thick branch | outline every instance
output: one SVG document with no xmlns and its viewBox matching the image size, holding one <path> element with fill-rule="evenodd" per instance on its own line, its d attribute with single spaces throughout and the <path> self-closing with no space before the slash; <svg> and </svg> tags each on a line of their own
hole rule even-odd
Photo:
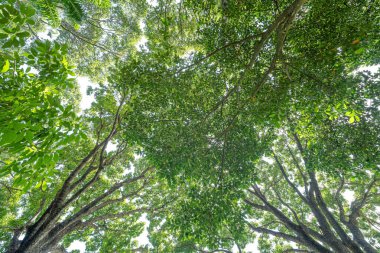
<svg viewBox="0 0 380 253">
<path fill-rule="evenodd" d="M 351 208 L 351 213 L 349 216 L 349 220 L 354 220 L 359 216 L 359 212 L 361 208 L 365 205 L 368 198 L 371 190 L 377 181 L 377 178 L 374 178 L 369 184 L 366 188 L 366 190 L 364 194 L 361 198 L 360 200 L 356 200 L 352 203 Z"/>
<path fill-rule="evenodd" d="M 370 243 L 368 243 L 358 226 L 357 218 L 359 215 L 360 209 L 364 206 L 369 195 L 369 193 L 372 188 L 375 184 L 377 180 L 375 177 L 369 184 L 366 191 L 360 201 L 356 202 L 357 203 L 353 202 L 351 210 L 351 214 L 349 216 L 348 222 L 345 222 L 345 224 L 349 229 L 351 232 L 353 236 L 355 241 L 366 251 L 364 252 L 374 253 L 379 251 L 373 247 Z"/>
<path fill-rule="evenodd" d="M 248 227 L 249 225 L 250 229 L 256 232 L 261 233 L 272 235 L 276 237 L 281 238 L 300 244 L 304 245 L 308 246 L 307 245 L 301 238 L 287 234 L 280 232 L 274 231 L 266 228 L 260 227 L 256 227 L 249 223 L 248 222 Z"/>
<path fill-rule="evenodd" d="M 252 68 L 261 50 L 265 43 L 269 38 L 270 36 L 276 29 L 284 20 L 286 17 L 290 15 L 289 21 L 287 22 L 291 23 L 295 16 L 298 11 L 299 11 L 303 4 L 307 2 L 307 0 L 296 0 L 275 19 L 274 21 L 267 29 L 262 35 L 260 40 L 255 46 L 253 50 L 253 54 L 250 61 L 247 66 L 247 70 L 248 69 Z"/>
<path fill-rule="evenodd" d="M 92 209 L 101 201 L 112 194 L 114 192 L 119 189 L 126 184 L 129 184 L 139 180 L 145 177 L 145 175 L 151 168 L 149 168 L 145 170 L 138 176 L 133 178 L 127 179 L 115 184 L 107 191 L 96 198 L 87 205 L 85 206 L 68 220 L 64 223 L 68 224 L 72 223 L 78 220 L 85 215 L 91 212 Z"/>
<path fill-rule="evenodd" d="M 309 171 L 308 173 L 311 181 L 311 185 L 310 183 L 312 189 L 315 194 L 317 202 L 326 218 L 327 218 L 329 222 L 340 238 L 345 246 L 350 248 L 354 252 L 363 252 L 357 244 L 353 241 L 351 239 L 346 233 L 337 221 L 333 215 L 327 208 L 325 201 L 324 201 L 318 185 L 318 183 L 316 179 L 315 174 L 313 171 Z"/>
<path fill-rule="evenodd" d="M 254 185 L 252 186 L 255 191 L 256 196 L 262 201 L 272 214 L 276 216 L 287 228 L 295 233 L 306 243 L 308 243 L 308 246 L 313 249 L 318 251 L 319 252 L 331 252 L 331 251 L 313 239 L 301 226 L 294 223 L 285 215 L 279 210 L 268 202 L 265 197 L 266 196 L 263 196 L 258 186 Z M 322 238 L 317 238 L 319 239 L 323 239 L 323 242 L 326 243 L 334 248 L 335 245 L 331 242 L 329 242 L 329 238 L 324 237 Z"/>
<path fill-rule="evenodd" d="M 38 237 L 43 234 L 47 232 L 46 230 L 57 218 L 59 214 L 64 207 L 64 203 L 65 199 L 69 193 L 73 190 L 72 185 L 73 180 L 78 174 L 96 154 L 99 150 L 103 153 L 107 145 L 110 140 L 116 133 L 116 128 L 120 119 L 120 112 L 125 100 L 125 96 L 123 96 L 115 116 L 111 131 L 105 140 L 95 146 L 89 153 L 71 173 L 65 181 L 53 200 L 47 209 L 37 222 L 33 225 L 29 227 L 25 236 L 19 248 L 15 253 L 20 253 L 26 251 L 39 240 Z"/>
<path fill-rule="evenodd" d="M 293 249 L 287 249 L 283 251 L 283 253 L 294 252 L 308 253 L 312 253 L 311 251 L 302 249 L 295 249 L 291 248 Z"/>
<path fill-rule="evenodd" d="M 253 207 L 260 210 L 264 211 L 268 211 L 269 209 L 265 206 L 254 203 L 251 201 L 247 199 L 244 199 L 244 202 Z"/>
</svg>

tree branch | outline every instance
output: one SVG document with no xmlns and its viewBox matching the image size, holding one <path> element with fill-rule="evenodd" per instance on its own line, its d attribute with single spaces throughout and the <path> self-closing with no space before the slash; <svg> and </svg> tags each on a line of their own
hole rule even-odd
<svg viewBox="0 0 380 253">
<path fill-rule="evenodd" d="M 91 41 L 92 40 L 81 35 L 76 32 L 73 31 L 68 23 L 64 22 L 61 22 L 63 23 L 59 26 L 62 28 L 66 31 L 68 32 L 76 38 L 84 42 L 93 46 L 101 49 L 114 55 L 118 57 L 122 57 L 120 55 L 116 53 L 102 45 L 100 45 Z"/>
<path fill-rule="evenodd" d="M 205 60 L 211 57 L 227 48 L 232 46 L 241 44 L 248 40 L 254 39 L 254 38 L 259 35 L 250 35 L 242 39 L 236 41 L 230 42 L 219 48 L 215 49 L 215 50 L 208 53 L 205 56 L 198 60 L 194 63 L 184 67 L 176 71 L 176 75 L 177 74 L 183 71 L 183 70 L 191 68 L 199 64 Z"/>
<path fill-rule="evenodd" d="M 257 209 L 259 209 L 263 211 L 269 211 L 269 209 L 265 206 L 254 203 L 251 201 L 247 199 L 244 199 L 244 202 L 253 207 Z"/>
<path fill-rule="evenodd" d="M 296 15 L 301 8 L 303 4 L 307 2 L 307 0 L 296 0 L 287 8 L 279 15 L 276 18 L 266 31 L 261 34 L 261 38 L 255 45 L 253 49 L 253 53 L 249 62 L 245 67 L 243 72 L 241 73 L 236 85 L 214 106 L 210 111 L 205 118 L 206 119 L 216 111 L 230 96 L 236 92 L 241 85 L 241 83 L 245 77 L 248 70 L 252 69 L 262 49 L 267 41 L 275 30 L 279 27 L 281 23 L 286 22 L 283 28 L 279 30 L 279 38 L 278 42 L 276 46 L 276 52 L 273 58 L 269 67 L 260 80 L 257 84 L 250 97 L 251 98 L 255 97 L 258 91 L 265 82 L 269 75 L 275 68 L 277 59 L 281 54 L 286 34 L 290 26 Z"/>
<path fill-rule="evenodd" d="M 282 238 L 299 244 L 306 245 L 307 245 L 301 238 L 287 234 L 280 232 L 275 231 L 261 227 L 256 227 L 249 223 L 247 223 L 251 230 L 255 231 L 255 232 L 267 234 L 272 235 L 276 237 Z"/>
<path fill-rule="evenodd" d="M 282 252 L 284 253 L 291 252 L 295 252 L 308 253 L 312 253 L 312 251 L 310 251 L 302 249 L 295 249 L 291 248 L 293 249 L 287 249 Z"/>
<path fill-rule="evenodd" d="M 256 196 L 260 199 L 269 210 L 268 211 L 272 213 L 275 216 L 290 230 L 297 234 L 304 242 L 308 244 L 309 247 L 320 252 L 331 252 L 331 251 L 316 241 L 309 235 L 307 231 L 304 230 L 302 226 L 298 225 L 293 222 L 277 208 L 269 203 L 258 188 L 257 185 L 253 185 L 253 187 L 256 192 L 255 191 Z M 321 237 L 317 239 L 322 239 L 323 242 L 328 244 L 332 246 L 332 248 L 336 248 L 335 241 L 333 242 L 329 241 L 329 237 Z"/>
<path fill-rule="evenodd" d="M 287 144 L 287 148 L 292 158 L 293 162 L 295 165 L 298 171 L 302 177 L 304 185 L 305 194 L 308 194 L 308 181 L 306 175 L 303 173 L 301 168 L 294 154 L 288 145 Z"/>
<path fill-rule="evenodd" d="M 377 179 L 375 176 L 372 181 L 368 184 L 367 189 L 361 199 L 356 200 L 352 202 L 351 209 L 351 213 L 349 216 L 349 221 L 354 220 L 359 216 L 359 212 L 361 208 L 365 205 L 367 200 L 369 196 L 370 191 L 377 181 Z"/>
<path fill-rule="evenodd" d="M 344 246 L 348 247 L 356 252 L 363 252 L 360 248 L 347 234 L 336 220 L 335 218 L 327 208 L 326 204 L 323 198 L 319 188 L 318 183 L 316 179 L 315 174 L 312 170 L 308 172 L 311 182 L 310 184 L 312 189 L 315 194 L 318 205 L 320 206 L 323 213 L 333 228 L 335 230 L 342 241 Z M 327 223 L 326 226 L 328 226 Z"/>
<path fill-rule="evenodd" d="M 279 159 L 276 154 L 272 151 L 272 153 L 275 159 L 276 163 L 278 166 L 283 176 L 288 184 L 297 194 L 305 203 L 308 203 L 308 200 L 298 189 L 291 181 L 287 175 Z"/>
</svg>

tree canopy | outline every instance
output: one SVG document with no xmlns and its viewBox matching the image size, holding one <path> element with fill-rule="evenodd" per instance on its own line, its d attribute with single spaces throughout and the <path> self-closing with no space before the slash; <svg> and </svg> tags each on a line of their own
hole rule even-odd
<svg viewBox="0 0 380 253">
<path fill-rule="evenodd" d="M 86 252 L 240 252 L 378 252 L 380 248 L 380 81 L 378 68 L 380 57 L 380 3 L 376 0 L 260 0 L 256 1 L 224 0 L 217 1 L 173 0 L 148 1 L 136 0 L 8 0 L 0 4 L 0 253 L 70 252 L 70 245 L 78 241 L 85 244 Z M 80 76 L 86 76 L 95 84 L 86 91 L 95 98 L 89 109 L 80 109 Z M 138 238 L 147 233 L 149 243 L 144 244 Z"/>
</svg>

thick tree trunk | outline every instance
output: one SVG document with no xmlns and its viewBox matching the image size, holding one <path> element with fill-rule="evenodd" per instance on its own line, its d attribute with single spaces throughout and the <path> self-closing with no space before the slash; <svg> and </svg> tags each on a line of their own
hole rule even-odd
<svg viewBox="0 0 380 253">
<path fill-rule="evenodd" d="M 353 235 L 355 241 L 363 248 L 366 253 L 378 253 L 379 251 L 377 250 L 365 240 L 365 238 L 363 234 L 358 227 L 354 224 L 350 222 L 349 221 L 346 225 L 350 230 Z"/>
<path fill-rule="evenodd" d="M 44 253 L 53 252 L 57 253 L 62 252 L 60 253 L 67 252 L 60 246 L 58 246 L 57 242 L 54 244 L 50 243 L 50 245 L 47 241 L 46 238 L 38 239 L 38 243 L 33 243 L 35 244 L 29 243 L 25 238 L 22 240 L 18 240 L 18 243 L 12 243 L 8 249 L 6 253 L 36 253 Z M 24 245 L 29 245 L 26 247 L 22 245 Z"/>
<path fill-rule="evenodd" d="M 6 253 L 14 253 L 19 247 L 21 243 L 21 240 L 18 239 L 22 231 L 23 230 L 18 229 L 16 230 L 15 230 L 13 235 L 12 240 L 10 244 Z"/>
</svg>

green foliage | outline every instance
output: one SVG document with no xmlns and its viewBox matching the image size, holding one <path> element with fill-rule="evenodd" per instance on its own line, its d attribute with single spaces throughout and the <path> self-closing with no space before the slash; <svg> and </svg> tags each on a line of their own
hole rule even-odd
<svg viewBox="0 0 380 253">
<path fill-rule="evenodd" d="M 104 8 L 110 8 L 111 6 L 111 0 L 86 0 L 86 1 L 91 3 L 99 7 Z"/>
<path fill-rule="evenodd" d="M 60 26 L 62 21 L 66 19 L 71 22 L 78 25 L 85 19 L 87 18 L 86 10 L 90 6 L 87 6 L 89 2 L 91 4 L 90 7 L 95 6 L 102 9 L 107 9 L 111 7 L 111 3 L 110 0 L 96 0 L 92 1 L 70 0 L 35 0 L 33 4 L 43 18 L 47 19 L 49 25 L 55 28 Z"/>
<path fill-rule="evenodd" d="M 303 241 L 294 243 L 299 227 L 315 231 L 312 237 L 328 250 L 340 252 L 352 250 L 345 241 L 342 247 L 327 210 L 354 242 L 362 245 L 349 225 L 355 226 L 376 249 L 380 242 L 372 221 L 377 221 L 379 148 L 379 74 L 355 71 L 361 66 L 379 64 L 378 2 L 369 0 L 351 1 L 331 0 L 311 1 L 296 0 L 274 1 L 173 1 L 65 0 L 39 0 L 30 2 L 12 1 L 0 4 L 0 108 L 0 191 L 0 235 L 0 248 L 12 247 L 11 242 L 18 242 L 19 251 L 48 251 L 68 247 L 75 239 L 85 242 L 88 251 L 111 252 L 149 251 L 160 252 L 229 252 L 234 246 L 241 248 L 257 239 L 259 252 L 285 252 L 293 249 L 325 252 Z M 74 74 L 88 76 L 98 84 L 87 92 L 96 99 L 90 108 L 79 114 L 79 96 Z M 140 219 L 144 213 L 150 223 L 148 230 L 151 244 L 140 247 L 136 239 L 144 230 L 144 224 Z M 37 37 L 46 24 L 58 37 L 54 40 L 41 40 Z M 323 214 L 329 221 L 326 226 L 317 215 L 323 204 L 328 207 Z M 317 188 L 307 193 L 314 177 L 322 195 L 316 196 Z M 351 203 L 343 195 L 344 190 L 353 193 L 355 201 Z M 144 47 L 137 48 L 135 43 L 142 38 L 148 39 Z M 25 239 L 18 241 L 18 230 L 25 234 Z M 358 205 L 357 217 L 350 216 Z M 326 237 L 337 238 L 331 245 Z M 107 149 L 112 142 L 117 150 Z M 302 198 L 302 194 L 310 198 L 309 203 Z M 275 233 L 289 234 L 288 239 Z"/>
<path fill-rule="evenodd" d="M 58 10 L 56 5 L 56 1 L 50 0 L 39 0 L 35 2 L 36 6 L 41 13 L 43 17 L 45 17 L 53 27 L 58 27 L 60 24 L 60 18 Z"/>
<path fill-rule="evenodd" d="M 8 4 L 0 4 L 0 42 L 1 48 L 5 49 L 10 48 L 15 48 L 25 46 L 26 40 L 30 35 L 26 28 L 29 24 L 34 24 L 34 20 L 35 10 L 29 4 L 21 3 L 18 7 L 10 3 Z M 6 54 L 8 51 L 1 51 L 2 54 Z"/>
<path fill-rule="evenodd" d="M 81 22 L 85 15 L 84 12 L 83 8 L 79 0 L 63 0 L 61 1 L 64 7 L 68 17 L 74 21 L 79 22 Z"/>
<path fill-rule="evenodd" d="M 7 37 L 2 39 L 4 50 L 1 55 L 0 60 L 3 64 L 1 79 L 2 84 L 1 89 L 2 94 L 0 102 L 2 108 L 0 116 L 3 123 L 0 128 L 0 141 L 5 158 L 2 162 L 1 176 L 15 175 L 13 183 L 15 187 L 22 187 L 25 191 L 34 185 L 43 183 L 52 173 L 60 154 L 59 149 L 70 143 L 73 139 L 78 138 L 77 122 L 75 112 L 75 97 L 71 91 L 76 85 L 74 80 L 70 77 L 73 67 L 68 65 L 65 59 L 66 47 L 49 41 L 35 41 L 22 50 L 16 50 L 17 46 L 25 45 L 25 41 L 30 37 L 30 33 L 23 31 L 26 22 L 33 19 L 34 11 L 32 7 L 23 3 L 20 7 L 20 12 L 17 12 L 18 16 L 8 22 L 18 22 L 13 25 L 9 23 L 1 29 L 9 33 Z M 4 10 L 12 14 L 13 7 L 5 4 Z M 11 25 L 13 29 L 6 29 Z M 29 179 L 34 177 L 35 181 Z"/>
</svg>

